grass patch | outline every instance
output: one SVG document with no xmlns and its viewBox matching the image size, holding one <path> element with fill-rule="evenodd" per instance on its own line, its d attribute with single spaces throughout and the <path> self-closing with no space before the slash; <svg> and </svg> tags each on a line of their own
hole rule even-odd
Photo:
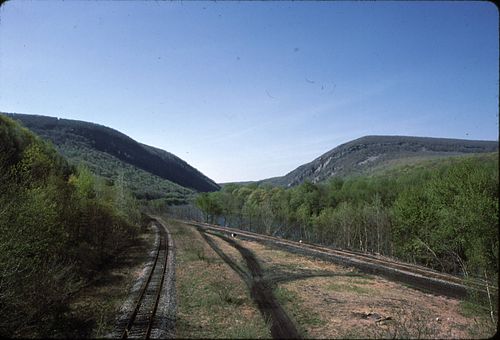
<svg viewBox="0 0 500 340">
<path fill-rule="evenodd" d="M 279 286 L 274 290 L 274 293 L 276 297 L 280 302 L 285 303 L 291 303 L 297 300 L 298 297 L 297 294 L 283 287 Z"/>
<path fill-rule="evenodd" d="M 350 283 L 358 285 L 364 285 L 373 284 L 374 278 L 370 276 L 361 274 L 351 277 L 349 280 Z"/>
<path fill-rule="evenodd" d="M 176 279 L 178 307 L 177 314 L 176 338 L 271 338 L 270 329 L 251 299 L 245 284 L 238 276 L 207 244 L 195 228 L 178 223 L 174 222 L 169 224 L 176 246 Z"/>
<path fill-rule="evenodd" d="M 471 301 L 472 297 L 468 297 L 469 299 L 460 301 L 459 307 L 459 313 L 473 321 L 466 328 L 471 338 L 489 338 L 493 336 L 497 331 L 498 317 L 496 313 L 494 314 L 495 324 L 491 319 L 489 308 L 482 304 L 477 303 L 477 301 Z"/>
<path fill-rule="evenodd" d="M 253 319 L 246 322 L 246 321 L 238 324 L 234 327 L 229 330 L 226 337 L 230 339 L 252 339 L 256 338 L 256 332 L 255 330 L 262 326 L 261 321 L 255 322 L 257 321 Z M 265 326 L 268 330 L 272 326 L 269 320 L 265 322 Z M 271 338 L 270 333 L 269 336 L 265 336 L 261 338 Z"/>
<path fill-rule="evenodd" d="M 223 281 L 216 281 L 211 283 L 211 288 L 216 294 L 222 303 L 229 304 L 233 304 L 240 307 L 244 302 L 244 298 L 237 295 L 237 294 L 233 285 L 223 277 Z"/>
<path fill-rule="evenodd" d="M 202 246 L 199 245 L 200 241 L 195 241 L 197 242 L 193 242 L 193 244 L 191 248 L 187 249 L 181 253 L 180 253 L 178 257 L 179 261 L 184 262 L 203 261 L 207 261 L 208 263 L 208 259 L 205 254 L 205 250 Z"/>
<path fill-rule="evenodd" d="M 350 282 L 352 283 L 333 283 L 328 285 L 327 287 L 329 290 L 333 290 L 339 292 L 350 292 L 358 294 L 368 294 L 372 292 L 372 289 L 366 287 L 358 286 L 359 283 L 355 282 Z M 366 284 L 370 282 L 365 281 L 362 281 L 361 285 L 362 284 Z"/>
<path fill-rule="evenodd" d="M 307 337 L 307 330 L 313 327 L 322 326 L 326 324 L 326 320 L 322 319 L 320 314 L 313 310 L 305 307 L 300 297 L 294 292 L 282 286 L 278 285 L 274 290 L 274 295 L 286 311 L 289 316 L 297 326 L 300 333 L 305 337 Z"/>
<path fill-rule="evenodd" d="M 282 259 L 289 259 L 290 255 L 290 253 L 284 251 L 271 248 L 272 249 L 266 249 L 266 254 L 267 252 L 268 256 L 272 256 L 273 258 Z"/>
<path fill-rule="evenodd" d="M 269 273 L 280 272 L 299 273 L 300 271 L 304 269 L 304 267 L 299 264 L 291 263 L 278 263 L 280 264 L 272 263 L 264 263 L 263 269 L 267 272 Z"/>
<path fill-rule="evenodd" d="M 462 315 L 469 318 L 478 317 L 488 317 L 488 310 L 489 309 L 484 306 L 478 304 L 467 300 L 462 300 L 464 301 L 460 301 L 460 310 L 459 310 Z"/>
</svg>

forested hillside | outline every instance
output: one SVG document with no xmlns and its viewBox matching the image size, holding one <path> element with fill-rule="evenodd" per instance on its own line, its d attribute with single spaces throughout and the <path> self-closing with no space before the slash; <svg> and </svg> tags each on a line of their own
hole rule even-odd
<svg viewBox="0 0 500 340">
<path fill-rule="evenodd" d="M 309 163 L 302 165 L 284 176 L 267 179 L 259 182 L 288 187 L 297 185 L 307 181 L 317 183 L 333 177 L 343 177 L 362 174 L 370 174 L 386 167 L 391 167 L 395 164 L 417 162 L 422 160 L 474 153 L 498 151 L 498 141 L 483 141 L 439 138 L 396 136 L 366 136 L 341 145 L 327 152 Z"/>
<path fill-rule="evenodd" d="M 308 182 L 289 189 L 255 184 L 243 186 L 232 184 L 225 185 L 220 192 L 198 195 L 197 204 L 205 213 L 206 220 L 261 233 L 337 247 L 382 254 L 425 265 L 443 271 L 468 276 L 497 278 L 498 274 L 499 239 L 498 234 L 499 200 L 498 152 L 427 161 L 396 167 L 372 176 L 359 176 L 346 179 L 338 178 L 319 184 Z"/>
<path fill-rule="evenodd" d="M 50 337 L 55 324 L 59 323 L 66 310 L 69 296 L 88 283 L 115 252 L 133 241 L 137 231 L 141 216 L 135 200 L 121 183 L 112 184 L 108 181 L 96 177 L 85 167 L 76 168 L 68 164 L 49 143 L 36 136 L 10 118 L 0 115 L 0 308 L 0 337 Z"/>
<path fill-rule="evenodd" d="M 219 186 L 207 177 L 181 159 L 168 152 L 142 144 L 115 130 L 99 125 L 86 122 L 35 115 L 14 114 L 9 115 L 43 138 L 51 141 L 62 154 L 75 164 L 83 163 L 98 175 L 115 181 L 121 179 L 125 182 L 126 186 L 131 189 L 138 198 L 153 199 L 162 198 L 174 204 L 184 202 L 196 191 L 206 192 L 218 190 Z"/>
</svg>

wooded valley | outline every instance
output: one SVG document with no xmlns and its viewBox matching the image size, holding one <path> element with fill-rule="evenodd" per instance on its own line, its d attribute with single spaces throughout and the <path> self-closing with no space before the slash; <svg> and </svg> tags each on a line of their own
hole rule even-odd
<svg viewBox="0 0 500 340">
<path fill-rule="evenodd" d="M 335 178 L 325 183 L 315 184 L 308 182 L 289 189 L 254 184 L 243 186 L 232 184 L 226 185 L 220 192 L 200 194 L 196 201 L 198 207 L 204 212 L 206 221 L 291 239 L 366 252 L 377 253 L 428 266 L 441 271 L 467 276 L 496 278 L 498 274 L 498 153 L 484 154 L 426 161 L 411 165 L 401 166 L 370 176 L 360 176 L 343 179 Z"/>
</svg>

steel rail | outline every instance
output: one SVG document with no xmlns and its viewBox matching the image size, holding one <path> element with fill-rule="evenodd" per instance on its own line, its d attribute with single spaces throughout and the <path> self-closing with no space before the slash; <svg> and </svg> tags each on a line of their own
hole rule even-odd
<svg viewBox="0 0 500 340">
<path fill-rule="evenodd" d="M 168 249 L 167 234 L 163 226 L 157 227 L 160 238 L 156 252 L 155 258 L 147 279 L 141 288 L 140 294 L 135 303 L 134 311 L 132 313 L 122 334 L 121 338 L 124 339 L 128 338 L 131 330 L 134 325 L 138 314 L 145 301 L 146 293 L 152 282 L 153 277 L 155 276 L 161 251 L 165 249 L 165 258 L 163 259 L 163 267 L 161 270 L 161 276 L 160 283 L 157 288 L 155 299 L 151 313 L 148 320 L 145 338 L 149 338 L 151 334 L 156 313 L 160 298 L 167 266 Z"/>
<path fill-rule="evenodd" d="M 217 226 L 205 223 L 190 221 L 189 224 L 226 233 L 234 233 L 254 239 L 272 242 L 274 244 L 285 246 L 290 246 L 296 249 L 302 249 L 320 253 L 326 255 L 331 255 L 344 264 L 349 265 L 353 265 L 365 271 L 377 273 L 378 272 L 384 275 L 393 277 L 410 284 L 412 283 L 408 276 L 413 275 L 419 286 L 422 288 L 427 285 L 424 280 L 433 280 L 432 286 L 436 287 L 443 294 L 457 297 L 464 296 L 467 289 L 462 278 L 416 265 L 404 263 L 395 260 L 379 258 L 374 255 L 357 252 L 348 250 L 334 249 L 312 244 L 297 242 L 280 238 L 255 233 L 237 229 Z M 476 291 L 484 291 L 484 283 L 470 280 L 467 284 Z M 443 287 L 447 285 L 451 292 L 447 292 Z M 497 290 L 497 287 L 489 287 Z"/>
</svg>

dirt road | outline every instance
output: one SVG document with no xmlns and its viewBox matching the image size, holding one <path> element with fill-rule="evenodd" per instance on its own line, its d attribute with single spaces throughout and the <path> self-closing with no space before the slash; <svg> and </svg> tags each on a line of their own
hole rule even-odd
<svg viewBox="0 0 500 340">
<path fill-rule="evenodd" d="M 254 254 L 248 249 L 242 246 L 237 242 L 229 237 L 199 229 L 202 236 L 212 248 L 216 252 L 220 255 L 223 260 L 237 272 L 247 285 L 251 293 L 251 295 L 265 319 L 271 321 L 271 333 L 274 339 L 297 339 L 301 337 L 295 326 L 277 300 L 273 293 L 273 288 L 270 283 L 263 279 L 262 269 Z M 237 249 L 245 261 L 250 273 L 246 272 L 217 246 L 217 244 L 210 239 L 207 235 L 208 234 L 218 237 Z"/>
</svg>

